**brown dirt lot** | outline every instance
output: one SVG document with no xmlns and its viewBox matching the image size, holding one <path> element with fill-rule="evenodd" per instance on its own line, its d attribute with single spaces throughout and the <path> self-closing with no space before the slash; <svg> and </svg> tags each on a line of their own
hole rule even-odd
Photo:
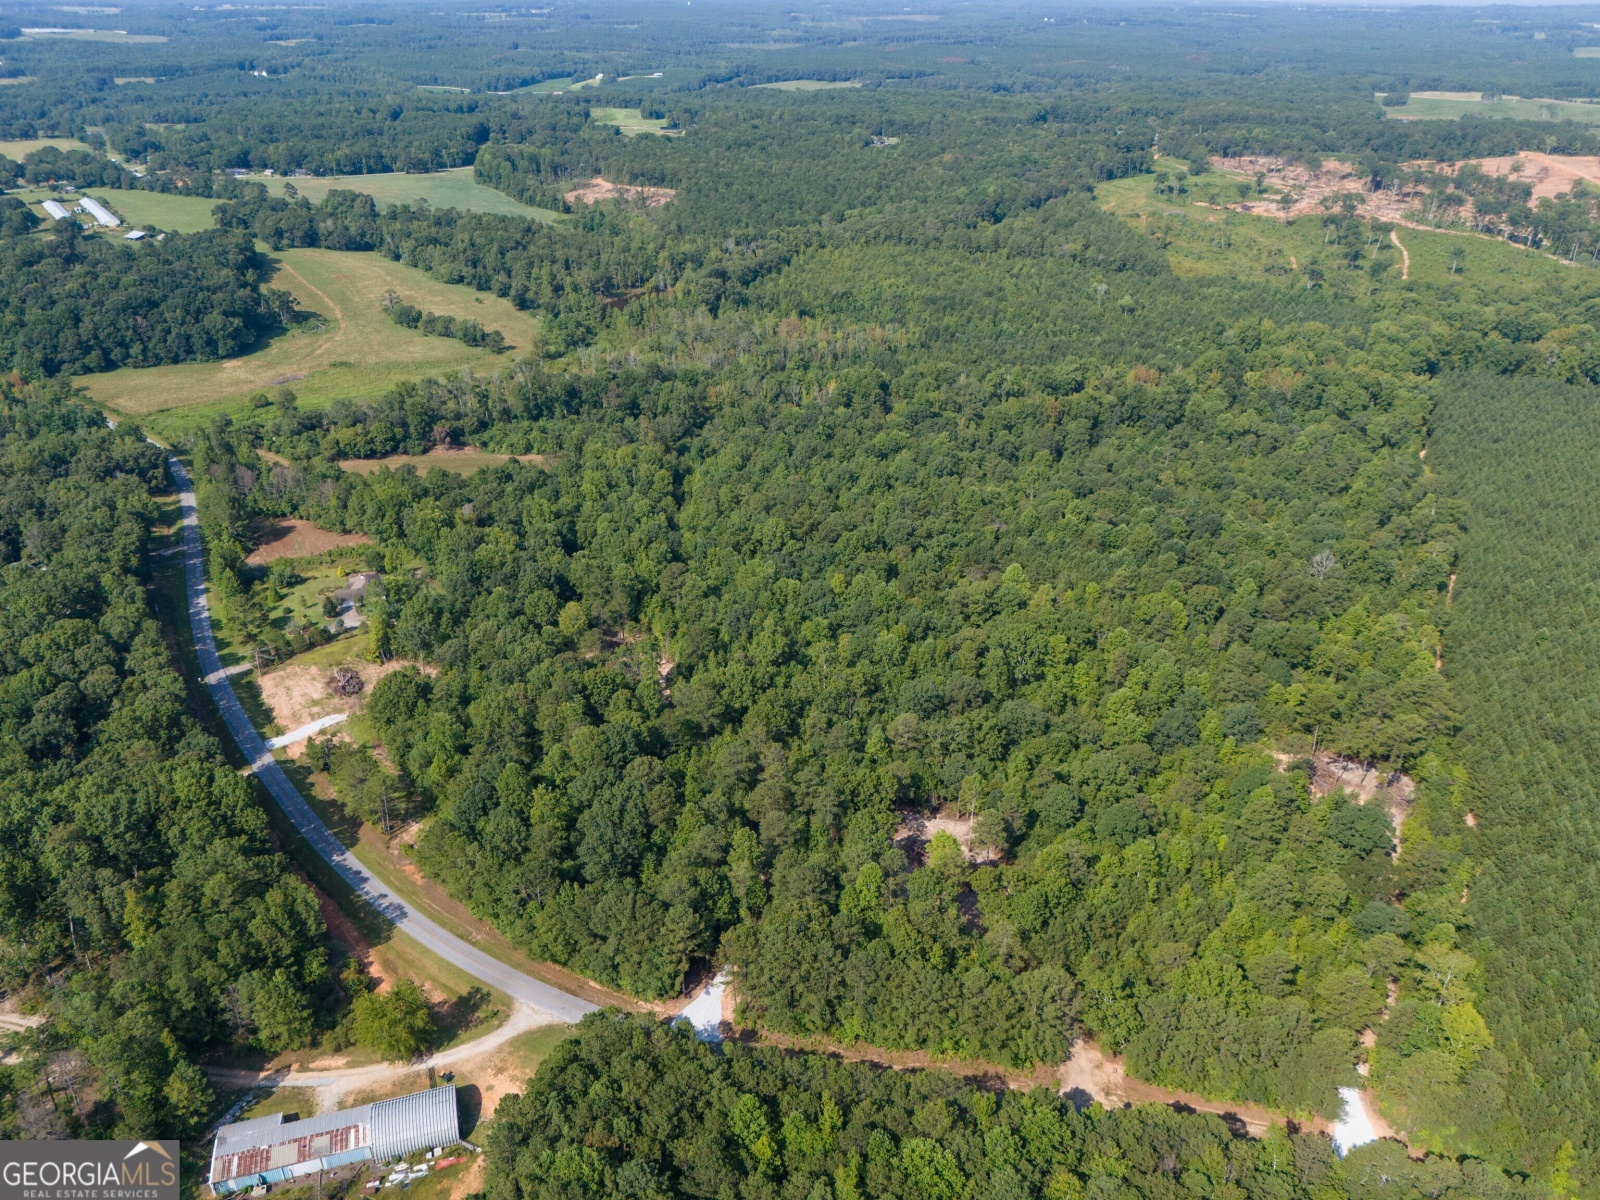
<svg viewBox="0 0 1600 1200">
<path fill-rule="evenodd" d="M 352 698 L 331 693 L 327 683 L 333 667 L 290 663 L 259 676 L 258 685 L 262 699 L 281 728 L 287 732 L 336 713 L 360 712 L 364 698 L 381 678 L 406 666 L 420 665 L 404 659 L 393 659 L 381 664 L 352 659 L 341 665 L 349 666 L 360 674 L 365 686 L 362 692 Z M 286 749 L 290 757 L 298 757 L 305 752 L 306 742 L 298 742 Z M 334 726 L 333 735 L 337 736 L 340 727 Z"/>
<path fill-rule="evenodd" d="M 277 559 L 312 556 L 329 550 L 372 544 L 372 539 L 364 534 L 349 534 L 326 531 L 305 520 L 282 518 L 261 518 L 253 531 L 258 546 L 245 560 L 252 565 L 264 565 Z"/>
<path fill-rule="evenodd" d="M 616 200 L 625 201 L 640 200 L 645 207 L 656 207 L 664 205 L 674 198 L 675 190 L 666 188 L 614 184 L 598 176 L 592 180 L 565 194 L 564 199 L 569 203 L 591 204 Z"/>
<path fill-rule="evenodd" d="M 1532 184 L 1534 200 L 1567 192 L 1580 180 L 1593 184 L 1600 184 L 1600 157 L 1555 155 L 1536 152 L 1525 152 L 1514 156 L 1494 157 L 1474 160 L 1486 174 L 1509 176 Z"/>
</svg>

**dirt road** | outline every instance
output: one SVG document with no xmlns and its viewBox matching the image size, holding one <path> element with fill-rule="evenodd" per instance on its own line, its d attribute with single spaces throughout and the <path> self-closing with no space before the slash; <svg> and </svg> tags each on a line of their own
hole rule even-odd
<svg viewBox="0 0 1600 1200">
<path fill-rule="evenodd" d="M 431 1068 L 444 1069 L 479 1058 L 497 1049 L 521 1034 L 554 1023 L 549 1015 L 525 1005 L 518 1004 L 506 1022 L 488 1034 L 423 1058 L 403 1063 L 382 1063 L 359 1067 L 313 1070 L 256 1071 L 222 1067 L 205 1067 L 208 1078 L 226 1088 L 270 1087 L 270 1088 L 314 1088 L 319 1111 L 329 1111 L 338 1107 L 343 1097 L 351 1093 L 379 1088 L 402 1076 Z"/>
</svg>

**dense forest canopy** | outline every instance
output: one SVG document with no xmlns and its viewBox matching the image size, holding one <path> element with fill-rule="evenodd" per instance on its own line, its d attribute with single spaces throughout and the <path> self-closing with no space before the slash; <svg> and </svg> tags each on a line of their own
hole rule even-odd
<svg viewBox="0 0 1600 1200">
<path fill-rule="evenodd" d="M 1223 1196 L 1251 1198 L 1412 1197 L 1489 1200 L 1544 1194 L 1541 1188 L 1480 1163 L 1412 1162 L 1394 1142 L 1378 1142 L 1337 1160 L 1325 1138 L 1275 1129 L 1260 1142 L 1235 1137 L 1219 1118 L 1177 1114 L 1160 1106 L 1081 1112 L 1044 1088 L 1023 1094 L 936 1072 L 893 1072 L 825 1057 L 732 1046 L 719 1055 L 684 1031 L 614 1016 L 592 1017 L 545 1063 L 528 1090 L 504 1103 L 489 1145 L 492 1200 L 534 1200 L 603 1195 L 667 1200 L 681 1196 L 804 1197 L 952 1200 L 963 1195 L 1001 1198 Z"/>
<path fill-rule="evenodd" d="M 286 250 L 384 258 L 536 313 L 538 333 L 495 368 L 304 403 L 285 387 L 172 424 L 197 480 L 213 607 L 230 643 L 260 662 L 291 660 L 334 634 L 280 617 L 293 570 L 248 561 L 261 518 L 297 518 L 373 540 L 363 653 L 407 662 L 371 688 L 359 738 L 312 748 L 339 807 L 374 826 L 416 822 L 415 864 L 523 951 L 649 1001 L 673 998 L 702 967 L 729 969 L 745 1025 L 759 1032 L 1026 1069 L 1061 1062 L 1086 1035 L 1151 1084 L 1328 1119 L 1362 1078 L 1423 1162 L 1386 1143 L 1338 1163 L 1319 1134 L 1235 1138 L 1218 1120 L 1163 1110 L 1080 1111 L 1051 1094 L 1002 1094 L 938 1071 L 896 1074 L 768 1049 L 703 1047 L 684 1032 L 612 1014 L 589 1019 L 495 1120 L 487 1188 L 495 1200 L 564 1196 L 1587 1196 L 1600 1178 L 1600 1080 L 1591 1043 L 1597 962 L 1584 619 L 1600 313 L 1580 250 L 1600 234 L 1593 192 L 1535 201 L 1530 184 L 1422 164 L 1531 151 L 1596 154 L 1594 127 L 1571 120 L 1395 120 L 1373 94 L 1445 90 L 1591 98 L 1589 28 L 1568 10 L 1340 12 L 929 10 L 815 15 L 764 8 L 438 14 L 399 4 L 322 10 L 127 9 L 117 39 L 7 38 L 0 137 L 80 139 L 0 159 L 0 183 L 209 197 L 216 228 L 132 245 L 0 196 L 0 568 L 11 631 L 0 645 L 2 988 L 51 997 L 43 1051 L 76 1047 L 107 1084 L 86 1129 L 196 1130 L 218 1107 L 194 1060 L 204 1049 L 292 1050 L 365 1024 L 380 1005 L 356 969 L 335 975 L 314 897 L 270 850 L 260 798 L 194 724 L 141 590 L 162 465 L 132 428 L 106 429 L 58 390 L 62 375 L 243 356 L 296 324 L 271 259 Z M 1516 239 L 1514 266 L 1411 278 L 1397 227 L 1330 200 L 1302 221 L 1321 236 L 1318 263 L 1205 271 L 1159 210 L 1219 154 L 1345 160 L 1364 194 L 1408 181 Z M 267 176 L 454 170 L 555 216 L 549 222 L 374 198 L 344 181 L 314 199 Z M 468 447 L 526 459 L 475 472 L 341 469 L 339 462 Z M 386 294 L 384 324 L 497 348 L 494 329 Z M 1356 797 L 1325 782 L 1330 753 L 1369 765 L 1383 788 Z M 569 201 L 594 177 L 657 191 L 658 204 Z M 1130 220 L 1107 211 L 1104 193 L 1159 172 L 1150 204 Z M 40 1122 L 24 1072 L 3 1076 L 0 1120 Z M 620 108 L 664 129 L 630 136 L 595 110 Z M 1220 221 L 1204 249 L 1245 259 Z M 856 86 L 797 92 L 756 87 L 794 79 Z M 63 20 L 23 5 L 16 32 Z"/>
<path fill-rule="evenodd" d="M 271 1046 L 307 1035 L 331 988 L 316 899 L 272 849 L 257 799 L 192 718 L 146 596 L 144 551 L 156 512 L 151 493 L 167 490 L 162 453 L 129 426 L 109 430 L 100 416 L 53 393 L 0 383 L 0 743 L 0 985 L 16 990 L 49 972 L 52 1052 L 75 1046 L 95 1074 L 85 1109 L 51 1107 L 28 1081 L 29 1064 L 0 1077 L 7 1136 L 194 1137 L 214 1115 L 214 1092 L 195 1060 L 201 1050 L 238 1040 Z M 46 1053 L 38 1070 L 72 1076 Z"/>
</svg>

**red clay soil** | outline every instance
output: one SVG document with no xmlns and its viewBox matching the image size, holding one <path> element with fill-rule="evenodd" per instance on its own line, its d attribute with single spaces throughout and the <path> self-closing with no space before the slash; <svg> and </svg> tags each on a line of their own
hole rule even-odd
<svg viewBox="0 0 1600 1200">
<path fill-rule="evenodd" d="M 372 539 L 364 534 L 349 534 L 326 531 L 305 520 L 282 518 L 260 518 L 253 531 L 258 546 L 245 560 L 252 565 L 263 565 L 281 558 L 312 556 L 333 549 L 372 544 Z"/>
</svg>

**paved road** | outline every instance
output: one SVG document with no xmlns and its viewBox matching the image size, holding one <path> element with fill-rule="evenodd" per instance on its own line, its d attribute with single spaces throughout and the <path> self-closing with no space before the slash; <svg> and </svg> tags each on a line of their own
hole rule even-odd
<svg viewBox="0 0 1600 1200">
<path fill-rule="evenodd" d="M 409 936 L 467 974 L 560 1021 L 575 1022 L 598 1007 L 514 969 L 459 938 L 418 912 L 371 874 L 335 836 L 311 808 L 270 753 L 236 695 L 216 651 L 205 585 L 201 538 L 192 483 L 187 471 L 175 457 L 168 457 L 168 467 L 179 488 L 183 531 L 183 558 L 191 628 L 202 676 L 226 725 L 257 776 L 301 834 L 356 892 Z"/>
</svg>

